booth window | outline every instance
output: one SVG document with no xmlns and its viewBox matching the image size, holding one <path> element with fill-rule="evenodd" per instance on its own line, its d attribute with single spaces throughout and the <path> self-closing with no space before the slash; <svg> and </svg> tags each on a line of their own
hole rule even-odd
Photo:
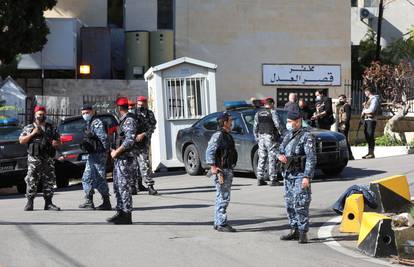
<svg viewBox="0 0 414 267">
<path fill-rule="evenodd" d="M 169 119 L 194 119 L 199 118 L 206 115 L 206 105 L 205 101 L 206 95 L 206 78 L 173 78 L 171 79 L 165 79 L 165 85 L 167 96 L 168 101 L 168 105 L 167 110 Z"/>
<path fill-rule="evenodd" d="M 157 14 L 158 12 L 157 19 L 157 23 L 158 29 L 173 29 L 173 14 L 174 14 L 173 10 L 174 4 L 173 5 L 173 0 L 158 0 L 157 5 Z"/>
</svg>

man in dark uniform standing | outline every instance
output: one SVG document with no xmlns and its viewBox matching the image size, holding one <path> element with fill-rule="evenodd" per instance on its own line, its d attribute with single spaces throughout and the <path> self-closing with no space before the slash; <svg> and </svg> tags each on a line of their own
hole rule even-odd
<svg viewBox="0 0 414 267">
<path fill-rule="evenodd" d="M 349 157 L 350 160 L 354 160 L 354 159 L 349 142 L 349 140 L 348 136 L 350 127 L 351 115 L 351 107 L 347 100 L 346 96 L 343 94 L 339 96 L 338 101 L 337 107 L 338 119 L 338 131 L 343 134 L 345 135 L 348 149 Z"/>
<path fill-rule="evenodd" d="M 331 126 L 335 121 L 334 116 L 333 118 L 332 101 L 329 97 L 326 96 L 324 91 L 320 90 L 315 91 L 316 101 L 316 111 L 314 115 L 311 119 L 314 120 L 319 128 L 327 130 L 330 130 Z"/>
<path fill-rule="evenodd" d="M 288 131 L 280 147 L 280 151 L 278 155 L 278 159 L 283 165 L 284 186 L 285 192 L 285 199 L 289 222 L 291 230 L 289 234 L 281 236 L 281 240 L 297 240 L 301 243 L 308 243 L 307 234 L 309 227 L 309 208 L 311 200 L 311 193 L 310 182 L 314 175 L 316 162 L 315 141 L 314 137 L 307 128 L 302 127 L 302 119 L 300 113 L 295 111 L 287 113 L 287 122 L 286 127 Z"/>
<path fill-rule="evenodd" d="M 133 178 L 133 169 L 135 138 L 137 130 L 136 119 L 132 114 L 128 112 L 128 99 L 125 97 L 121 97 L 117 99 L 116 103 L 120 117 L 120 121 L 116 136 L 115 149 L 111 149 L 111 157 L 115 160 L 113 174 L 113 184 L 117 202 L 116 209 L 117 213 L 106 221 L 116 224 L 132 224 L 132 197 L 130 185 Z"/>
<path fill-rule="evenodd" d="M 54 125 L 46 121 L 46 109 L 42 106 L 36 106 L 34 110 L 35 116 L 35 121 L 31 124 L 25 126 L 19 138 L 20 144 L 28 144 L 28 168 L 27 175 L 25 179 L 27 186 L 27 191 L 26 195 L 27 199 L 27 203 L 23 210 L 28 211 L 33 211 L 33 202 L 37 192 L 37 186 L 39 179 L 42 183 L 43 191 L 43 196 L 45 200 L 44 210 L 51 210 L 58 211 L 61 209 L 52 203 L 52 198 L 54 193 L 53 189 L 56 181 L 54 162 L 53 159 L 57 150 L 54 150 L 61 144 L 59 135 Z"/>
<path fill-rule="evenodd" d="M 214 218 L 214 229 L 221 232 L 235 232 L 235 230 L 227 221 L 227 215 L 226 211 L 230 201 L 231 187 L 233 179 L 233 169 L 237 162 L 237 153 L 234 141 L 230 133 L 232 126 L 232 119 L 230 113 L 224 112 L 218 116 L 218 122 L 220 130 L 213 134 L 208 144 L 206 152 L 206 162 L 211 166 L 210 170 L 216 189 L 215 213 Z"/>
<path fill-rule="evenodd" d="M 138 124 L 136 140 L 137 144 L 137 156 L 136 160 L 138 165 L 137 175 L 138 185 L 138 190 L 142 191 L 143 190 L 148 190 L 149 195 L 156 195 L 157 192 L 154 188 L 154 181 L 152 177 L 151 163 L 149 157 L 149 151 L 151 142 L 151 138 L 156 128 L 156 120 L 153 112 L 148 109 L 147 102 L 147 98 L 144 96 L 138 96 L 137 99 L 137 105 L 136 114 L 137 118 L 140 122 L 139 126 Z M 146 189 L 142 184 L 143 178 L 149 189 Z"/>
<path fill-rule="evenodd" d="M 265 101 L 265 108 L 258 111 L 255 115 L 254 120 L 253 131 L 255 138 L 258 143 L 258 161 L 256 174 L 257 178 L 257 185 L 260 186 L 268 184 L 264 180 L 267 173 L 270 177 L 272 187 L 280 184 L 277 180 L 277 172 L 276 163 L 277 159 L 276 156 L 283 131 L 283 128 L 276 110 L 274 108 L 274 99 L 269 97 Z"/>
</svg>

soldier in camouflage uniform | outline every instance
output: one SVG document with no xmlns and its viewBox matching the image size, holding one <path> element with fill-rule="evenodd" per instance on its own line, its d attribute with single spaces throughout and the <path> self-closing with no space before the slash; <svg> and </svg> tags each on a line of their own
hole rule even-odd
<svg viewBox="0 0 414 267">
<path fill-rule="evenodd" d="M 310 182 L 313 177 L 316 163 L 315 142 L 314 137 L 307 128 L 302 127 L 302 119 L 299 112 L 294 111 L 287 114 L 287 122 L 286 127 L 288 131 L 282 142 L 278 156 L 279 161 L 283 164 L 284 187 L 285 191 L 285 198 L 289 222 L 291 229 L 290 233 L 281 237 L 281 240 L 297 240 L 301 243 L 307 243 L 307 234 L 309 227 L 309 207 L 311 200 L 311 195 Z"/>
<path fill-rule="evenodd" d="M 80 208 L 95 209 L 93 201 L 94 189 L 98 190 L 102 197 L 103 201 L 102 205 L 97 207 L 98 210 L 111 210 L 110 197 L 108 185 L 106 179 L 106 165 L 109 148 L 109 141 L 106 128 L 103 122 L 98 118 L 94 116 L 94 112 L 91 105 L 88 104 L 83 106 L 82 111 L 82 116 L 86 123 L 84 131 L 84 137 L 81 143 L 81 148 L 88 153 L 88 157 L 82 179 L 83 188 L 85 193 L 85 202 L 78 207 Z"/>
<path fill-rule="evenodd" d="M 28 171 L 25 179 L 27 186 L 27 191 L 26 195 L 27 199 L 27 203 L 24 209 L 26 211 L 33 211 L 33 202 L 37 192 L 37 185 L 40 179 L 42 183 L 43 189 L 43 196 L 45 200 L 44 210 L 53 210 L 58 211 L 61 209 L 52 203 L 53 189 L 56 181 L 54 163 L 53 159 L 56 152 L 55 148 L 60 145 L 60 137 L 54 125 L 46 121 L 46 109 L 41 106 L 36 106 L 34 111 L 35 113 L 35 121 L 31 124 L 25 126 L 19 139 L 20 144 L 28 144 Z"/>
<path fill-rule="evenodd" d="M 225 112 L 218 116 L 218 123 L 221 129 L 212 136 L 208 144 L 206 152 L 206 161 L 211 167 L 210 172 L 215 184 L 216 190 L 215 212 L 214 221 L 214 229 L 223 232 L 235 232 L 235 229 L 228 224 L 226 211 L 230 201 L 231 188 L 233 177 L 233 169 L 237 162 L 237 153 L 234 141 L 232 137 L 229 133 L 232 128 L 232 119 L 229 113 Z"/>
<path fill-rule="evenodd" d="M 115 161 L 113 173 L 113 179 L 114 191 L 117 199 L 116 214 L 107 220 L 108 222 L 116 224 L 132 224 L 132 198 L 130 185 L 130 181 L 133 177 L 133 168 L 135 139 L 137 128 L 135 117 L 130 113 L 128 113 L 128 99 L 124 97 L 119 97 L 116 102 L 120 116 L 120 122 L 117 133 L 115 149 L 111 149 L 111 156 Z"/>
<path fill-rule="evenodd" d="M 155 195 L 158 193 L 154 188 L 154 180 L 152 179 L 152 175 L 151 164 L 149 158 L 149 150 L 151 141 L 151 137 L 155 130 L 157 121 L 156 120 L 153 112 L 147 108 L 147 98 L 144 96 L 138 96 L 137 99 L 137 105 L 136 114 L 139 125 L 136 140 L 137 144 L 136 145 L 136 161 L 138 166 L 137 171 L 137 182 L 139 191 L 147 191 L 151 195 Z M 143 178 L 148 188 L 147 190 L 142 184 Z"/>
<path fill-rule="evenodd" d="M 274 108 L 274 99 L 270 97 L 265 100 L 265 109 L 259 110 L 256 114 L 254 120 L 254 125 L 253 130 L 255 138 L 258 143 L 258 155 L 257 174 L 256 172 L 258 186 L 266 185 L 265 179 L 265 175 L 269 174 L 271 182 L 270 186 L 275 186 L 279 185 L 277 178 L 277 170 L 276 166 L 277 160 L 276 156 L 281 136 L 283 131 L 283 127 L 280 122 L 277 112 Z"/>
</svg>

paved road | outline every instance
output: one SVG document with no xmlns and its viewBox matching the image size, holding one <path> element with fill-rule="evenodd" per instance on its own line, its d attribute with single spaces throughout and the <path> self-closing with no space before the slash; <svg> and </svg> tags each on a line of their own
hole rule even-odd
<svg viewBox="0 0 414 267">
<path fill-rule="evenodd" d="M 76 208 L 83 197 L 79 185 L 56 193 L 55 202 L 63 208 L 63 212 L 46 212 L 42 210 L 43 201 L 40 197 L 35 199 L 35 212 L 23 212 L 25 200 L 21 195 L 12 194 L 0 196 L 0 266 L 181 266 L 358 266 L 377 266 L 377 265 L 346 256 L 329 248 L 323 241 L 316 238 L 319 227 L 334 216 L 329 207 L 346 188 L 354 184 L 365 184 L 373 179 L 403 173 L 408 175 L 412 193 L 414 182 L 414 155 L 409 156 L 351 162 L 341 177 L 329 181 L 318 180 L 313 183 L 313 201 L 311 205 L 311 225 L 310 236 L 312 242 L 307 245 L 300 245 L 295 242 L 283 242 L 278 239 L 287 229 L 282 191 L 282 187 L 256 187 L 254 179 L 240 175 L 234 180 L 232 200 L 229 209 L 229 216 L 232 223 L 240 232 L 234 233 L 217 233 L 212 228 L 212 220 L 214 200 L 214 190 L 209 179 L 203 176 L 191 177 L 184 174 L 178 174 L 156 178 L 156 184 L 162 195 L 157 197 L 140 195 L 134 197 L 133 226 L 117 226 L 105 224 L 105 219 L 114 212 L 82 211 Z"/>
</svg>

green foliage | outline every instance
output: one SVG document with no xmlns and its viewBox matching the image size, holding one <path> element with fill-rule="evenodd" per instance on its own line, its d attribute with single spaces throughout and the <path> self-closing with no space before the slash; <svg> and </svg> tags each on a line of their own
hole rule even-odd
<svg viewBox="0 0 414 267">
<path fill-rule="evenodd" d="M 388 135 L 382 135 L 384 136 L 377 137 L 375 140 L 375 144 L 378 146 L 404 146 L 404 143 L 399 140 L 395 140 Z"/>
<path fill-rule="evenodd" d="M 382 55 L 390 64 L 397 64 L 402 60 L 410 61 L 414 59 L 414 27 L 411 27 L 411 28 L 408 33 L 408 38 L 406 38 L 402 37 L 395 40 L 388 46 L 383 50 Z"/>
<path fill-rule="evenodd" d="M 45 10 L 53 8 L 56 4 L 58 0 L 0 0 L 0 57 L 1 64 L 10 65 L 15 59 L 18 54 L 27 53 L 33 53 L 41 50 L 47 41 L 46 37 L 49 32 L 43 13 Z"/>
</svg>

